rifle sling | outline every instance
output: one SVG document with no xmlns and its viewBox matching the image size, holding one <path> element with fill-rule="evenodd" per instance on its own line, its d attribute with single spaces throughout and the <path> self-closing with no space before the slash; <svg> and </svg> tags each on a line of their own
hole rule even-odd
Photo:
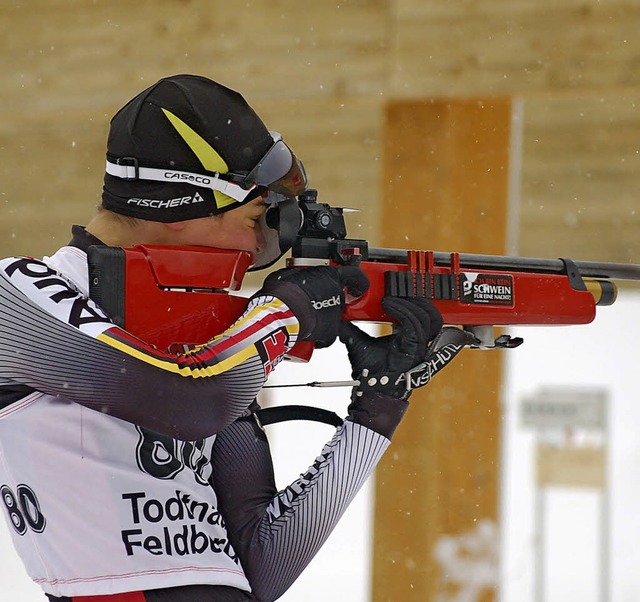
<svg viewBox="0 0 640 602">
<path fill-rule="evenodd" d="M 320 408 L 308 406 L 294 405 L 283 406 L 264 408 L 259 409 L 251 415 L 240 418 L 239 420 L 253 420 L 257 419 L 262 426 L 283 422 L 295 420 L 303 420 L 319 422 L 338 427 L 343 424 L 343 420 L 334 412 Z"/>
</svg>

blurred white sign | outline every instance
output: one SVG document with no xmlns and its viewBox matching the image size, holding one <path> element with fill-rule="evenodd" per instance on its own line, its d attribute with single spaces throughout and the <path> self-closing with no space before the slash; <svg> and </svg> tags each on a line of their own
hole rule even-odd
<svg viewBox="0 0 640 602">
<path fill-rule="evenodd" d="M 535 395 L 524 400 L 521 409 L 522 425 L 540 431 L 568 428 L 574 429 L 578 428 L 602 430 L 606 425 L 606 395 L 605 391 L 598 389 L 564 388 L 543 388 Z"/>
</svg>

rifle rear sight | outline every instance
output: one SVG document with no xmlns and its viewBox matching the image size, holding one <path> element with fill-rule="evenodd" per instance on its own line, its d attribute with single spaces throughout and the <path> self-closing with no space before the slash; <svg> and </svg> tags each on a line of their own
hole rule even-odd
<svg viewBox="0 0 640 602">
<path fill-rule="evenodd" d="M 307 258 L 330 259 L 339 264 L 355 264 L 368 259 L 368 242 L 361 239 L 347 239 L 346 227 L 343 214 L 343 208 L 333 207 L 328 204 L 317 202 L 318 190 L 310 189 L 301 194 L 298 199 L 303 218 L 301 227 L 292 248 L 292 258 Z"/>
</svg>

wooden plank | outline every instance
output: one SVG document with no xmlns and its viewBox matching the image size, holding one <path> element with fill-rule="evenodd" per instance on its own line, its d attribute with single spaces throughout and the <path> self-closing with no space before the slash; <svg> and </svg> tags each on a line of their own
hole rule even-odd
<svg viewBox="0 0 640 602">
<path fill-rule="evenodd" d="M 619 93 L 530 95 L 526 98 L 523 143 L 523 160 L 520 209 L 521 225 L 519 250 L 520 254 L 549 257 L 566 256 L 578 259 L 636 263 L 640 257 L 640 243 L 637 234 L 640 223 L 640 158 L 637 141 L 640 137 L 640 124 L 637 118 L 637 107 L 640 102 L 640 93 L 622 89 Z"/>
<path fill-rule="evenodd" d="M 51 253 L 71 239 L 71 223 L 85 223 L 95 210 L 101 192 L 105 158 L 107 121 L 102 112 L 58 111 L 50 114 L 16 115 L 0 115 L 0 200 L 3 212 L 0 222 L 1 256 L 20 254 L 39 256 Z"/>
<path fill-rule="evenodd" d="M 446 3 L 433 1 L 401 0 L 397 3 L 397 59 L 392 80 L 392 89 L 402 90 L 403 95 L 417 97 L 426 93 L 436 96 L 461 96 L 475 94 L 523 93 L 556 89 L 589 89 L 640 83 L 640 72 L 636 67 L 634 58 L 640 50 L 640 39 L 634 34 L 640 23 L 640 6 L 631 0 L 602 3 L 596 0 L 557 2 L 551 0 L 510 2 L 474 0 Z"/>
<path fill-rule="evenodd" d="M 377 473 L 376 482 L 373 593 L 374 602 L 393 600 L 429 602 L 445 591 L 457 591 L 464 585 L 448 581 L 445 567 L 439 566 L 435 555 L 442 542 L 474 531 L 479 522 L 496 529 L 499 470 L 498 447 L 500 429 L 499 390 L 502 368 L 502 352 L 463 351 L 458 360 L 424 389 L 413 392 L 411 407 Z M 384 135 L 382 238 L 386 247 L 431 248 L 502 254 L 505 247 L 511 104 L 507 98 L 389 103 L 387 108 Z M 494 587 L 479 591 L 477 600 L 493 600 Z"/>
<path fill-rule="evenodd" d="M 301 3 L 296 0 L 263 0 L 234 4 L 233 9 L 223 0 L 164 1 L 142 0 L 133 3 L 127 0 L 88 3 L 83 0 L 34 0 L 27 3 L 3 3 L 0 7 L 0 34 L 3 46 L 2 106 L 7 110 L 47 110 L 51 108 L 118 105 L 138 90 L 164 76 L 175 73 L 199 73 L 243 91 L 250 99 L 279 99 L 379 94 L 384 88 L 389 57 L 386 44 L 389 24 L 384 0 L 370 0 L 342 3 Z"/>
</svg>

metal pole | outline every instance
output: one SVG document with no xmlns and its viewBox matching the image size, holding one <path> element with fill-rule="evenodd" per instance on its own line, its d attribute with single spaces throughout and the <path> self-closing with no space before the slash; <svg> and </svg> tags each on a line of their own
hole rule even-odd
<svg viewBox="0 0 640 602">
<path fill-rule="evenodd" d="M 607 403 L 608 399 L 605 399 L 602 430 L 603 436 L 603 451 L 604 455 L 603 478 L 601 494 L 600 540 L 601 560 L 601 567 L 600 599 L 604 602 L 608 602 L 610 594 L 610 551 L 611 547 L 610 534 L 610 493 L 608 480 L 608 471 L 609 429 L 608 424 L 609 420 L 608 413 L 609 404 Z"/>
<path fill-rule="evenodd" d="M 536 570 L 534 587 L 535 597 L 535 602 L 544 602 L 546 591 L 545 584 L 546 572 L 545 568 L 546 544 L 546 523 L 545 488 L 538 483 L 536 490 L 535 527 L 534 531 L 536 535 Z M 539 454 L 539 447 L 537 452 Z"/>
</svg>

